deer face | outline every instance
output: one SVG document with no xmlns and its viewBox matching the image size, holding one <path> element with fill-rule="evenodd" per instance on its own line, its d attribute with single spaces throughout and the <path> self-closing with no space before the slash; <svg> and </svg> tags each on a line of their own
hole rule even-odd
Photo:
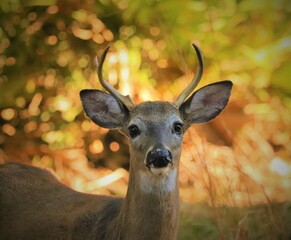
<svg viewBox="0 0 291 240">
<path fill-rule="evenodd" d="M 132 156 L 132 158 L 139 162 L 133 163 L 138 165 L 140 169 L 148 170 L 155 174 L 161 174 L 178 165 L 178 163 L 180 156 L 181 145 L 183 136 L 183 120 L 178 110 L 171 104 L 167 102 L 145 102 L 138 105 L 130 112 L 130 120 L 127 128 L 126 135 L 129 137 Z"/>
</svg>

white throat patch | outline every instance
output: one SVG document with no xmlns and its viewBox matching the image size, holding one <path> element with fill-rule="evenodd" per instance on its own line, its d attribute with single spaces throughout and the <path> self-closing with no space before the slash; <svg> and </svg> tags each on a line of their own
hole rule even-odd
<svg viewBox="0 0 291 240">
<path fill-rule="evenodd" d="M 160 175 L 152 174 L 148 172 L 139 172 L 140 180 L 140 187 L 143 192 L 150 193 L 155 193 L 159 194 L 172 192 L 174 189 L 175 191 L 176 185 L 177 169 L 170 169 L 166 174 Z"/>
</svg>

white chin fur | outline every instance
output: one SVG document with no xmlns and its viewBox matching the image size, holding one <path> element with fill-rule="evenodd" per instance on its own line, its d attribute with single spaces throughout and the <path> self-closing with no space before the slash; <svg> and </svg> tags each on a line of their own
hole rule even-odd
<svg viewBox="0 0 291 240">
<path fill-rule="evenodd" d="M 151 173 L 143 171 L 139 171 L 140 179 L 139 183 L 142 191 L 147 193 L 162 194 L 174 191 L 176 189 L 177 181 L 177 168 L 166 167 L 164 168 L 150 168 Z"/>
<path fill-rule="evenodd" d="M 150 170 L 153 174 L 158 175 L 163 175 L 165 174 L 169 171 L 170 167 L 156 168 L 151 167 Z"/>
</svg>

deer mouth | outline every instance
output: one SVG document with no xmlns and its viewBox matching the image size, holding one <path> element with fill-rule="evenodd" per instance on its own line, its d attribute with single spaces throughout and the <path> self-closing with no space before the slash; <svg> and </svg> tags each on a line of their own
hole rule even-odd
<svg viewBox="0 0 291 240">
<path fill-rule="evenodd" d="M 168 173 L 172 165 L 171 163 L 169 166 L 165 167 L 158 168 L 156 167 L 148 167 L 149 170 L 152 174 L 157 175 L 164 175 Z"/>
</svg>

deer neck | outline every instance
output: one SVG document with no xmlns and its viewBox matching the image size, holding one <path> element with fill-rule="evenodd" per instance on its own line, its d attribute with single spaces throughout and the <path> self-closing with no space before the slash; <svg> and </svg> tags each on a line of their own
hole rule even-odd
<svg viewBox="0 0 291 240">
<path fill-rule="evenodd" d="M 120 239 L 152 239 L 167 240 L 176 239 L 179 215 L 179 201 L 178 174 L 178 169 L 170 170 L 166 176 L 157 176 L 149 172 L 141 171 L 136 171 L 131 167 L 127 194 L 119 216 L 120 235 Z"/>
</svg>

